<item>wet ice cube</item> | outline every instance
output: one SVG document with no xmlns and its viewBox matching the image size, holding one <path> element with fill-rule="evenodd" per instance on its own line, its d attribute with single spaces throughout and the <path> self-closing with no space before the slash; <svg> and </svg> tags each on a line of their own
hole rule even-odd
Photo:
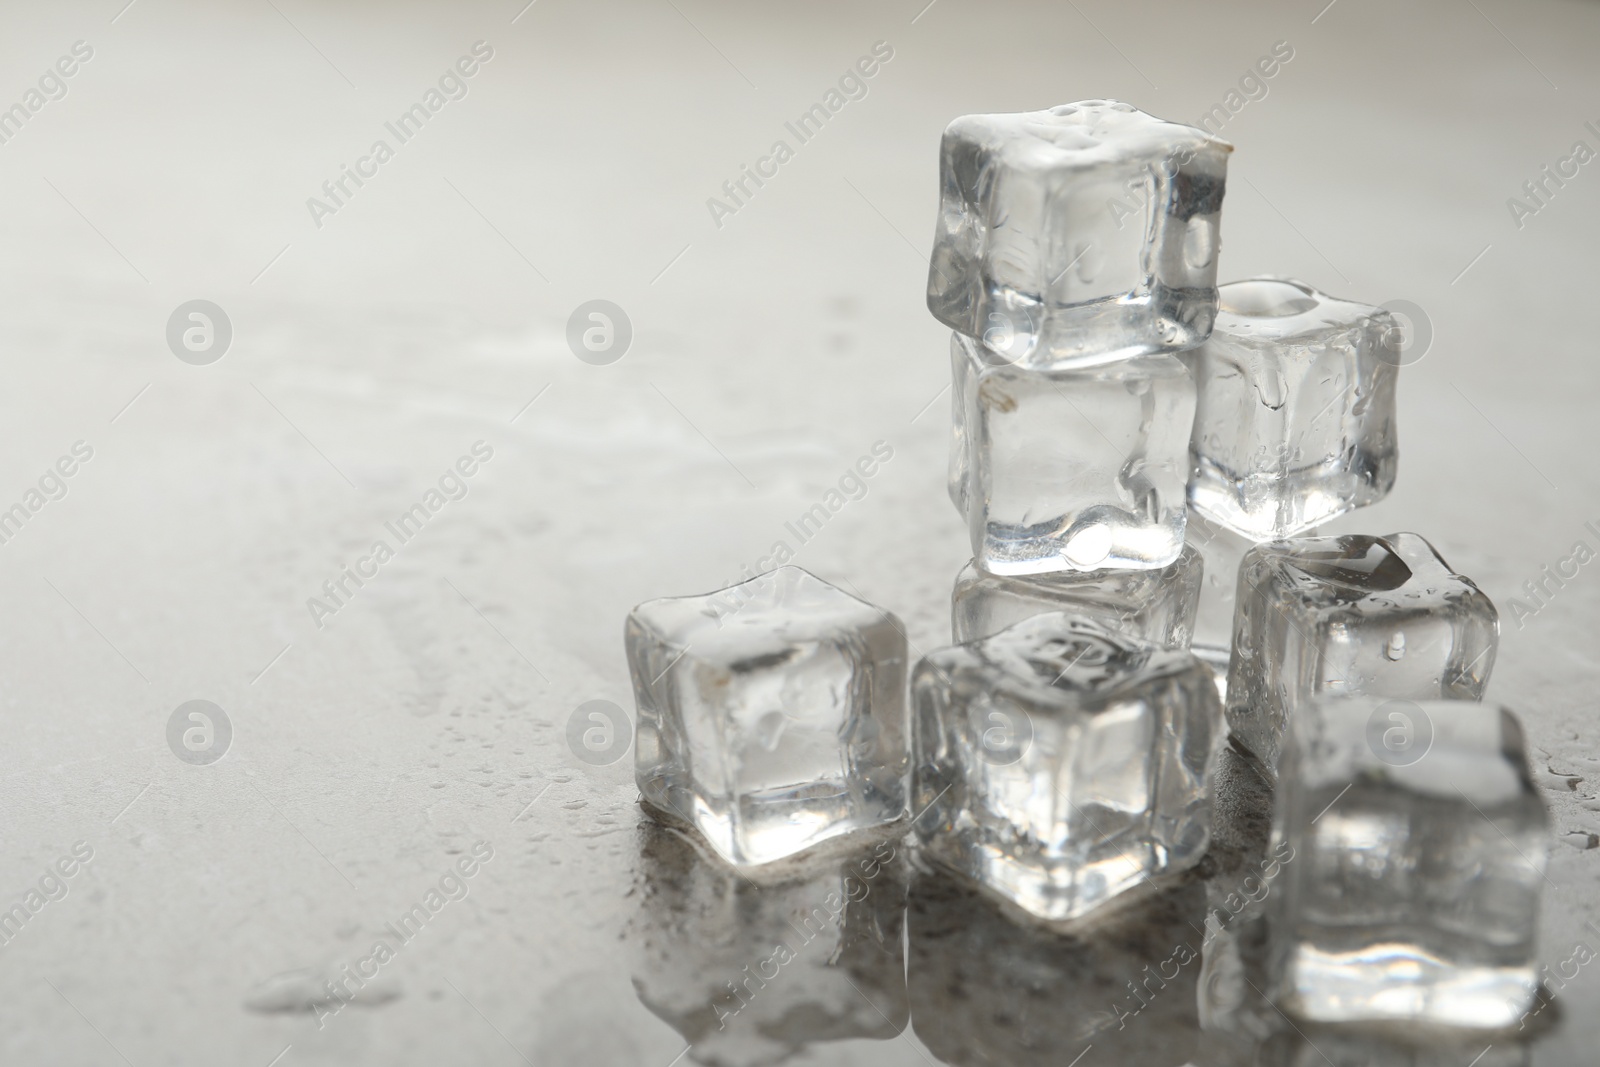
<svg viewBox="0 0 1600 1067">
<path fill-rule="evenodd" d="M 1538 907 L 1548 848 L 1545 810 L 1530 780 L 1522 731 L 1515 717 L 1497 704 L 1370 698 L 1318 700 L 1297 711 L 1283 759 L 1273 836 L 1295 848 L 1272 909 L 1274 994 L 1287 1010 L 1306 1018 L 1325 1022 L 1390 1021 L 1487 1028 L 1509 1026 L 1531 1006 L 1538 984 L 1534 963 Z"/>
<path fill-rule="evenodd" d="M 1268 767 L 1275 767 L 1286 724 L 1298 708 L 1317 695 L 1362 695 L 1420 700 L 1441 699 L 1480 700 L 1492 669 L 1498 642 L 1498 615 L 1491 601 L 1468 579 L 1454 572 L 1422 536 L 1401 532 L 1380 537 L 1365 535 L 1296 538 L 1257 546 L 1246 554 L 1239 571 L 1233 650 L 1227 689 L 1227 715 L 1232 735 Z"/>
<path fill-rule="evenodd" d="M 693 825 L 719 854 L 736 865 L 760 865 L 854 830 L 890 823 L 904 815 L 907 770 L 906 639 L 896 618 L 794 567 L 783 567 L 712 595 L 652 600 L 634 609 L 626 624 L 626 649 L 639 713 L 635 775 L 644 798 L 660 812 Z"/>
<path fill-rule="evenodd" d="M 1296 281 L 1260 278 L 1222 285 L 1215 328 L 1206 343 L 1182 356 L 1196 378 L 1197 404 L 1191 447 L 1194 468 L 1189 490 L 1192 506 L 1237 532 L 1258 541 L 1295 535 L 1344 512 L 1382 500 L 1395 483 L 1398 454 L 1394 422 L 1399 330 L 1393 317 L 1384 309 L 1334 298 Z"/>
<path fill-rule="evenodd" d="M 1193 385 L 1183 365 L 1171 356 L 1148 356 L 1090 368 L 1041 371 L 1011 365 L 960 333 L 951 335 L 957 425 L 952 442 L 952 498 L 967 518 L 975 562 L 989 574 L 1018 575 L 1105 568 L 1160 569 L 1177 560 L 1183 546 L 1188 432 L 1194 405 Z"/>
<path fill-rule="evenodd" d="M 1200 555 L 1203 562 L 1201 585 L 1192 633 L 1191 650 L 1218 674 L 1219 682 L 1225 684 L 1230 658 L 1238 570 L 1244 554 L 1256 544 L 1190 509 L 1187 517 L 1185 534 L 1186 546 Z"/>
<path fill-rule="evenodd" d="M 1004 577 L 987 574 L 970 561 L 957 576 L 952 596 L 952 629 L 956 644 L 990 636 L 1024 619 L 1050 611 L 1066 611 L 1094 620 L 1109 630 L 1166 647 L 1188 648 L 1202 581 L 1202 563 L 1199 553 L 1186 546 L 1177 560 L 1160 570 L 1103 569 L 1092 571 L 1070 571 L 1026 577 Z"/>
<path fill-rule="evenodd" d="M 1206 338 L 1215 312 L 1218 231 L 1230 145 L 1197 128 L 1158 119 L 1120 101 L 1092 100 L 1033 112 L 963 116 L 948 125 L 941 143 L 941 207 L 929 272 L 928 307 L 941 322 L 1029 365 L 1087 365 L 1141 354 L 1181 350 Z"/>
<path fill-rule="evenodd" d="M 1058 612 L 1035 616 L 982 641 L 939 650 L 920 661 L 913 674 L 914 828 L 926 857 L 1035 915 L 1054 921 L 1077 917 L 1156 876 L 1189 868 L 1205 853 L 1209 832 L 1208 769 L 1222 715 L 1208 669 L 1191 655 L 1118 636 L 1087 620 Z"/>
</svg>

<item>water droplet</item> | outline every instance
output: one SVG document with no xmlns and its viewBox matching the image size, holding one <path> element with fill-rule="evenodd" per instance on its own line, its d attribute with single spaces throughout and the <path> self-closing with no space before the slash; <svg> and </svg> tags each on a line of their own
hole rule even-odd
<svg viewBox="0 0 1600 1067">
<path fill-rule="evenodd" d="M 1080 283 L 1087 285 L 1094 283 L 1099 276 L 1102 269 L 1105 264 L 1105 257 L 1095 245 L 1091 244 L 1076 251 L 1075 273 Z"/>
<path fill-rule="evenodd" d="M 401 997 L 401 987 L 394 979 L 381 975 L 363 982 L 353 992 L 347 983 L 341 986 L 341 980 L 348 982 L 348 978 L 337 968 L 331 965 L 326 968 L 307 968 L 283 973 L 267 979 L 249 993 L 243 1003 L 247 1009 L 262 1013 L 313 1013 L 322 1014 L 337 1013 L 346 1002 L 375 1008 Z"/>
</svg>

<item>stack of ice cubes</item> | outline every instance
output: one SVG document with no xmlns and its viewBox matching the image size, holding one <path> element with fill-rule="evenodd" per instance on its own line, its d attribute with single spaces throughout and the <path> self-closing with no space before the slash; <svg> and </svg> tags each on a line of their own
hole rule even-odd
<svg viewBox="0 0 1600 1067">
<path fill-rule="evenodd" d="M 973 555 L 952 593 L 955 648 L 926 657 L 914 676 L 914 806 L 927 809 L 913 827 L 926 856 L 1046 919 L 1075 919 L 1134 887 L 1192 866 L 1204 855 L 1209 835 L 1208 768 L 1223 719 L 1211 672 L 1189 650 L 1201 590 L 1203 557 L 1185 543 L 1190 440 L 1197 407 L 1195 382 L 1180 356 L 1207 340 L 1218 312 L 1216 272 L 1229 145 L 1196 128 L 1160 120 L 1119 101 L 1089 101 L 1038 112 L 960 117 L 945 130 L 941 147 L 941 208 L 929 273 L 928 307 L 952 331 L 953 429 L 948 491 L 968 526 Z"/>
<path fill-rule="evenodd" d="M 649 601 L 630 614 L 626 641 L 639 712 L 636 776 L 648 804 L 745 870 L 863 831 L 915 837 L 921 857 L 1039 920 L 1071 921 L 1194 869 L 1210 846 L 1212 770 L 1224 736 L 1271 781 L 1279 768 L 1274 832 L 1300 860 L 1273 908 L 1277 991 L 1284 1007 L 1313 1020 L 1406 1019 L 1493 1026 L 1532 1002 L 1532 928 L 1542 872 L 1544 812 L 1529 782 L 1519 726 L 1509 712 L 1481 705 L 1499 633 L 1494 605 L 1418 534 L 1314 536 L 1317 525 L 1384 498 L 1396 480 L 1395 388 L 1402 331 L 1390 313 L 1271 276 L 1216 285 L 1229 143 L 1116 101 L 1092 100 L 1033 113 L 963 116 L 945 130 L 940 153 L 941 208 L 926 294 L 931 312 L 950 329 L 954 409 L 948 492 L 967 523 L 972 553 L 952 592 L 953 644 L 909 665 L 906 634 L 895 616 L 791 566 L 712 595 Z"/>
</svg>

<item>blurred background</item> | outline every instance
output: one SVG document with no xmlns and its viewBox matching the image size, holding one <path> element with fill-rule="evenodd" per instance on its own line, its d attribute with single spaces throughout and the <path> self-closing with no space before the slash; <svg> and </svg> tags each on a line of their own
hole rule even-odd
<svg viewBox="0 0 1600 1067">
<path fill-rule="evenodd" d="M 949 341 L 923 304 L 941 129 L 953 116 L 1110 96 L 1187 123 L 1222 109 L 1231 160 L 1220 277 L 1287 274 L 1341 297 L 1412 307 L 1416 359 L 1400 375 L 1401 478 L 1389 501 L 1332 524 L 1333 532 L 1419 531 L 1500 605 L 1503 643 L 1490 693 L 1522 714 L 1555 830 L 1541 946 L 1553 969 L 1600 940 L 1600 766 L 1595 697 L 1600 570 L 1585 566 L 1534 601 L 1524 587 L 1600 536 L 1592 293 L 1600 228 L 1600 6 L 1579 0 L 1284 3 L 721 3 L 708 0 L 356 3 L 107 0 L 0 8 L 0 512 L 0 644 L 0 905 L 27 907 L 0 947 L 3 1060 L 21 1064 L 293 1064 L 1066 1063 L 1077 1050 L 1016 1035 L 1028 989 L 1054 991 L 1043 1013 L 1079 1025 L 1177 938 L 1148 923 L 1102 969 L 1041 986 L 995 961 L 1032 958 L 1010 929 L 985 941 L 997 956 L 937 941 L 963 922 L 940 898 L 868 919 L 857 993 L 810 973 L 766 998 L 761 1026 L 725 1043 L 688 1018 L 765 947 L 766 895 L 675 853 L 638 811 L 623 721 L 601 756 L 568 742 L 575 709 L 598 699 L 632 712 L 620 627 L 635 602 L 727 585 L 788 541 L 795 562 L 899 614 L 920 652 L 948 642 L 949 585 L 970 551 L 944 493 Z M 1600 969 L 1582 968 L 1555 996 L 1561 1025 L 1515 1063 L 1592 1063 Z M 1082 1062 L 1197 1062 L 1193 988 L 1134 1052 L 1107 1037 Z M 319 994 L 445 878 L 443 908 L 344 1003 Z M 804 545 L 785 529 L 881 441 L 893 457 Z M 569 341 L 597 299 L 617 331 L 600 360 Z M 786 126 L 836 90 L 844 103 L 804 142 Z M 911 999 L 886 963 L 910 937 Z"/>
</svg>

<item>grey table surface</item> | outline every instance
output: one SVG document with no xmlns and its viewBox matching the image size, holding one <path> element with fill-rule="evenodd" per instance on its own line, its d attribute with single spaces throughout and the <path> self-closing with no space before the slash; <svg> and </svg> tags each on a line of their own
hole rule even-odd
<svg viewBox="0 0 1600 1067">
<path fill-rule="evenodd" d="M 1194 122 L 1281 40 L 1294 55 L 1222 128 L 1233 143 L 1222 275 L 1291 274 L 1341 296 L 1424 308 L 1431 346 L 1401 377 L 1401 479 L 1390 499 L 1331 528 L 1421 531 L 1500 604 L 1505 627 L 1491 694 L 1523 715 L 1553 828 L 1541 954 L 1553 967 L 1600 939 L 1600 748 L 1595 744 L 1600 577 L 1586 564 L 1533 613 L 1510 603 L 1580 541 L 1600 548 L 1593 319 L 1600 163 L 1590 163 L 1519 213 L 1507 202 L 1580 141 L 1600 149 L 1600 5 L 1575 0 L 1426 2 L 972 4 L 969 0 L 757 6 L 682 0 L 338 4 L 100 0 L 0 8 L 0 107 L 48 91 L 0 149 L 0 506 L 42 504 L 1 547 L 0 904 L 19 903 L 74 846 L 93 851 L 0 949 L 0 1061 L 21 1064 L 635 1064 L 685 1063 L 687 1039 L 646 1002 L 722 981 L 717 907 L 761 910 L 649 827 L 626 760 L 590 766 L 567 746 L 568 717 L 590 699 L 630 707 L 621 620 L 638 600 L 719 587 L 768 555 L 786 528 L 879 440 L 894 456 L 794 559 L 898 613 L 922 651 L 947 642 L 949 583 L 969 553 L 943 485 L 948 410 L 946 334 L 923 307 L 940 129 L 952 116 L 1108 96 Z M 821 1064 L 923 1064 L 954 1022 L 1005 1029 L 1005 1003 L 971 1011 L 919 976 L 918 924 L 972 922 L 937 901 L 912 915 L 912 1025 L 884 1040 L 772 1041 L 715 1055 Z M 332 973 L 358 958 L 482 840 L 494 853 L 350 1006 L 327 1018 L 302 1010 L 284 973 Z M 829 122 L 730 214 L 707 205 L 880 40 L 893 54 Z M 1586 967 L 1556 995 L 1562 1022 L 1530 1053 L 1540 1067 L 1594 1062 L 1600 968 Z M 634 333 L 624 358 L 603 367 L 578 361 L 565 341 L 568 315 L 592 298 L 625 308 Z M 167 318 L 190 299 L 214 300 L 233 325 L 223 359 L 190 366 L 168 350 Z M 232 723 L 227 754 L 205 767 L 179 761 L 166 738 L 174 708 L 212 700 Z M 493 455 L 404 545 L 385 531 L 478 442 Z M 386 130 L 481 40 L 493 54 L 403 144 Z M 397 551 L 329 615 L 306 604 L 382 538 Z M 831 995 L 804 977 L 772 994 L 792 1036 Z M 91 456 L 47 500 L 27 495 L 77 441 Z M 345 165 L 370 173 L 331 204 L 322 189 Z M 993 988 L 1005 954 L 972 965 L 971 984 Z M 70 79 L 44 76 L 82 40 Z M 393 158 L 361 164 L 383 138 Z"/>
</svg>

